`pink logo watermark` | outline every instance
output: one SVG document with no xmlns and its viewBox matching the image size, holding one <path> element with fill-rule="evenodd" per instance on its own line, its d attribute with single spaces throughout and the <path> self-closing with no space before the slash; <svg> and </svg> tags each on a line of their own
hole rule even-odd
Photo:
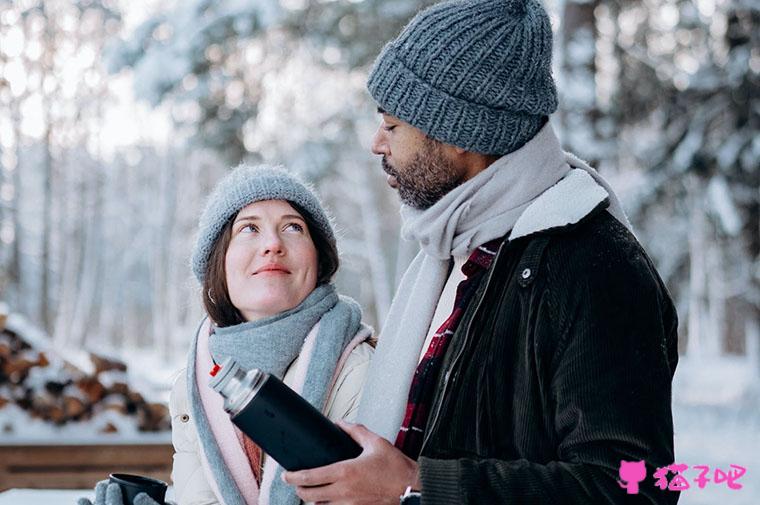
<svg viewBox="0 0 760 505">
<path fill-rule="evenodd" d="M 644 461 L 630 462 L 621 460 L 621 465 L 619 471 L 620 478 L 623 482 L 618 481 L 621 487 L 625 488 L 628 494 L 638 494 L 639 490 L 639 483 L 643 481 L 646 476 L 646 469 Z"/>
<path fill-rule="evenodd" d="M 711 474 L 711 468 L 706 465 L 695 465 L 690 468 L 700 471 L 699 475 L 691 481 L 700 489 L 704 489 L 709 481 L 715 484 L 725 483 L 729 489 L 738 490 L 744 487 L 737 482 L 746 472 L 746 468 L 738 465 L 730 464 L 730 469 L 726 471 L 716 467 Z M 674 463 L 667 466 L 657 468 L 653 475 L 656 480 L 655 484 L 660 490 L 681 491 L 691 488 L 691 484 L 684 474 L 690 467 L 686 464 Z M 644 460 L 632 462 L 621 460 L 618 483 L 620 487 L 627 490 L 627 494 L 639 494 L 639 485 L 646 477 L 646 469 Z M 668 474 L 674 474 L 672 479 L 668 480 Z"/>
</svg>

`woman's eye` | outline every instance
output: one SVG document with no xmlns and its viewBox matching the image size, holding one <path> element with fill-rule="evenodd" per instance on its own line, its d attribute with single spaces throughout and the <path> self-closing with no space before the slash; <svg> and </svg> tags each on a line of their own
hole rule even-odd
<svg viewBox="0 0 760 505">
<path fill-rule="evenodd" d="M 286 227 L 287 230 L 290 230 L 298 232 L 303 232 L 303 227 L 301 224 L 297 223 L 289 223 Z"/>
<path fill-rule="evenodd" d="M 241 228 L 240 232 L 250 233 L 258 231 L 256 226 L 252 224 L 246 224 Z"/>
</svg>

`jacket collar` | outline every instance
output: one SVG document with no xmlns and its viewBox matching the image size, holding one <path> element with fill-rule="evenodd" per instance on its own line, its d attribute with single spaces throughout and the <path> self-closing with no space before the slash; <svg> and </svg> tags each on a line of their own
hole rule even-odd
<svg viewBox="0 0 760 505">
<path fill-rule="evenodd" d="M 518 219 L 509 236 L 510 241 L 537 233 L 564 227 L 578 223 L 591 213 L 602 204 L 606 207 L 609 201 L 609 193 L 585 170 L 573 167 L 564 178 L 538 196 L 523 212 Z"/>
</svg>

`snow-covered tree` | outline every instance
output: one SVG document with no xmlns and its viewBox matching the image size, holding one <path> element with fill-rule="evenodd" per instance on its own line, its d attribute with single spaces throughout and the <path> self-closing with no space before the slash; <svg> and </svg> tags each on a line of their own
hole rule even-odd
<svg viewBox="0 0 760 505">
<path fill-rule="evenodd" d="M 630 209 L 679 303 L 680 315 L 688 334 L 686 352 L 695 356 L 717 356 L 726 351 L 742 352 L 746 338 L 756 338 L 760 303 L 758 213 L 760 178 L 760 112 L 753 100 L 758 96 L 760 61 L 756 51 L 760 32 L 760 11 L 754 2 L 684 0 L 625 4 L 618 12 L 617 46 L 620 53 L 621 77 L 617 108 L 622 126 L 619 156 L 627 168 L 646 168 L 637 199 Z M 741 306 L 738 321 L 727 316 Z"/>
<path fill-rule="evenodd" d="M 397 215 L 395 201 L 383 182 L 378 166 L 367 150 L 375 110 L 364 89 L 367 67 L 382 47 L 418 9 L 433 2 L 375 1 L 300 2 L 294 0 L 250 2 L 196 0 L 182 3 L 145 21 L 128 39 L 110 50 L 113 72 L 130 66 L 134 73 L 137 94 L 152 103 L 170 103 L 178 130 L 186 132 L 190 143 L 212 148 L 232 165 L 242 160 L 283 164 L 314 182 L 337 216 L 344 235 L 340 243 L 345 265 L 339 274 L 338 283 L 364 304 L 369 320 L 376 323 L 383 319 L 393 291 L 397 236 L 397 220 L 380 218 L 382 214 Z"/>
</svg>

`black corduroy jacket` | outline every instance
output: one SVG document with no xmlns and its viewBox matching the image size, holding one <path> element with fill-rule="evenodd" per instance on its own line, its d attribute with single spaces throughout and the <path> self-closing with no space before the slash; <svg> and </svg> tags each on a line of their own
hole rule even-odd
<svg viewBox="0 0 760 505">
<path fill-rule="evenodd" d="M 513 505 L 610 504 L 674 504 L 679 493 L 654 487 L 654 468 L 672 464 L 674 459 L 671 386 L 677 362 L 677 316 L 671 299 L 653 264 L 633 235 L 605 210 L 605 201 L 576 223 L 535 233 L 504 243 L 456 331 L 447 350 L 419 461 L 423 504 L 502 504 Z M 646 461 L 647 475 L 637 494 L 628 494 L 618 481 L 621 461 Z"/>
</svg>

